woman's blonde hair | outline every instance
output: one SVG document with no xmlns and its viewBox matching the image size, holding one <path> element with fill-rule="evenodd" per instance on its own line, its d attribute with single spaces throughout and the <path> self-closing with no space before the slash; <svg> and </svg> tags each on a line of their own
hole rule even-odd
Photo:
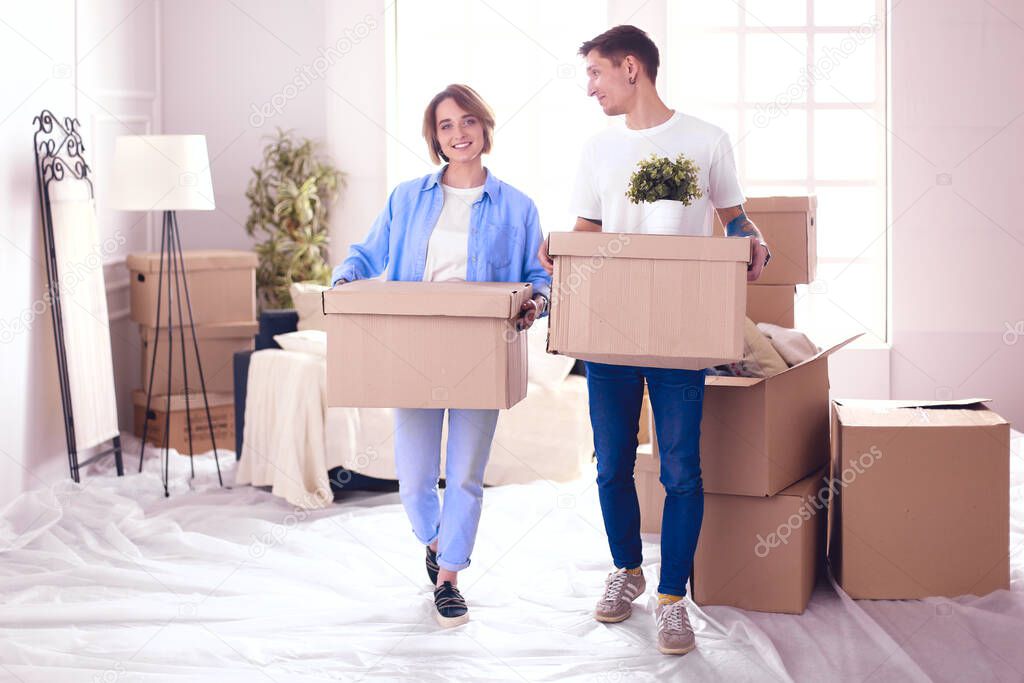
<svg viewBox="0 0 1024 683">
<path fill-rule="evenodd" d="M 436 110 L 439 104 L 445 99 L 452 98 L 458 106 L 478 119 L 483 127 L 484 139 L 482 152 L 487 153 L 491 151 L 495 123 L 493 111 L 475 90 L 466 85 L 458 84 L 451 84 L 432 98 L 425 111 L 424 115 L 422 133 L 427 144 L 431 160 L 436 164 L 440 164 L 442 160 L 447 162 L 448 158 L 441 150 L 436 130 L 437 123 Z"/>
</svg>

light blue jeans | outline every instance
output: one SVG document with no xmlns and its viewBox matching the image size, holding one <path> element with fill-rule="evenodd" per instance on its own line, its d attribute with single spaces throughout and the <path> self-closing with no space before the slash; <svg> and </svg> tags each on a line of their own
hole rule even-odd
<svg viewBox="0 0 1024 683">
<path fill-rule="evenodd" d="M 438 539 L 438 565 L 448 571 L 459 571 L 469 566 L 482 508 L 483 478 L 498 418 L 498 410 L 484 409 L 448 409 L 448 434 L 445 477 L 446 483 L 443 510 L 438 497 L 438 483 L 440 475 L 440 447 L 445 409 L 413 409 L 395 408 L 394 413 L 395 426 L 394 449 L 400 496 L 417 539 L 426 546 Z"/>
</svg>

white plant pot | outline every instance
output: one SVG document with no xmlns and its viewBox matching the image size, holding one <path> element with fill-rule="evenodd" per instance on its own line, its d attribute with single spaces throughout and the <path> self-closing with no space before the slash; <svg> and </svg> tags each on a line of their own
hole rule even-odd
<svg viewBox="0 0 1024 683">
<path fill-rule="evenodd" d="M 644 203 L 644 217 L 641 227 L 643 231 L 654 233 L 677 233 L 684 223 L 684 211 L 686 207 L 682 202 L 673 200 L 659 200 L 652 203 Z"/>
</svg>

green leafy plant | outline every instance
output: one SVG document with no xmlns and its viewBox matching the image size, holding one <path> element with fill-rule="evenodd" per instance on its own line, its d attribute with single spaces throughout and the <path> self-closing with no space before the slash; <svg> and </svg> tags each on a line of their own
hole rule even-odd
<svg viewBox="0 0 1024 683">
<path fill-rule="evenodd" d="M 250 213 L 244 228 L 251 237 L 264 238 L 254 246 L 259 259 L 257 271 L 257 294 L 261 309 L 293 307 L 289 289 L 292 282 L 315 282 L 328 285 L 330 270 L 327 259 L 329 209 L 345 182 L 345 174 L 321 157 L 317 144 L 308 139 L 297 138 L 292 131 L 279 130 L 264 149 L 261 164 L 252 168 L 254 175 L 247 188 L 246 196 L 250 203 Z"/>
<path fill-rule="evenodd" d="M 699 168 L 693 161 L 680 154 L 674 162 L 667 158 L 652 154 L 649 158 L 639 162 L 630 179 L 626 195 L 634 204 L 651 203 L 660 200 L 680 201 L 685 205 L 690 205 L 694 199 L 701 198 L 703 194 L 698 184 Z"/>
</svg>

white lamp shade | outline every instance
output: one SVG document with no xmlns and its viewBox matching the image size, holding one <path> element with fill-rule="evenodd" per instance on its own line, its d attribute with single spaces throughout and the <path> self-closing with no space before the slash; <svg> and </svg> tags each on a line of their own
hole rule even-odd
<svg viewBox="0 0 1024 683">
<path fill-rule="evenodd" d="M 108 206 L 114 209 L 142 211 L 189 210 L 214 210 L 215 204 L 205 135 L 146 135 L 142 136 L 119 136 L 115 141 L 111 186 L 108 195 Z"/>
</svg>

